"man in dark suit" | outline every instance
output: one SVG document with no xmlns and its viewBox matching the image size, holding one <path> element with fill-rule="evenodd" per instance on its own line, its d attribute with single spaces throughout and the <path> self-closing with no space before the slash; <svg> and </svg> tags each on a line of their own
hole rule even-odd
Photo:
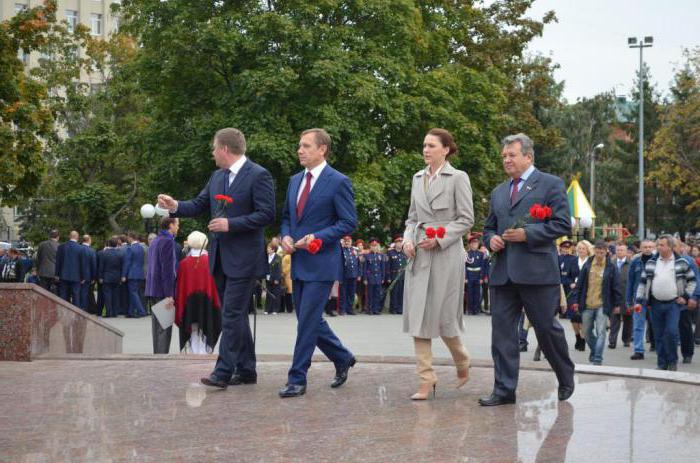
<svg viewBox="0 0 700 463">
<path fill-rule="evenodd" d="M 207 184 L 197 197 L 188 201 L 177 201 L 167 195 L 160 194 L 158 199 L 160 206 L 171 211 L 172 217 L 192 217 L 209 211 L 212 218 L 208 226 L 211 241 L 209 254 L 210 270 L 216 282 L 222 306 L 222 333 L 216 367 L 210 376 L 201 380 L 203 384 L 224 389 L 229 385 L 252 384 L 257 383 L 255 348 L 247 314 L 256 279 L 263 278 L 269 273 L 264 234 L 264 227 L 272 223 L 275 216 L 275 196 L 272 176 L 266 169 L 245 157 L 246 144 L 244 135 L 238 129 L 226 128 L 217 132 L 213 140 L 213 156 L 219 169 L 213 173 Z M 215 199 L 216 194 L 231 197 L 232 203 Z"/>
<path fill-rule="evenodd" d="M 56 261 L 56 276 L 60 283 L 60 297 L 78 307 L 81 305 L 80 301 L 81 285 L 85 279 L 85 271 L 82 258 L 83 252 L 81 247 L 78 243 L 79 235 L 77 231 L 71 231 L 69 235 L 69 241 L 60 245 L 57 250 Z"/>
<path fill-rule="evenodd" d="M 128 293 L 128 317 L 133 318 L 144 317 L 146 314 L 141 301 L 140 293 L 140 289 L 145 279 L 144 267 L 145 251 L 139 242 L 137 233 L 130 232 L 127 237 L 128 243 L 124 257 L 122 269 L 122 284 L 126 284 Z"/>
<path fill-rule="evenodd" d="M 118 241 L 116 237 L 112 237 L 108 241 L 106 249 L 102 251 L 100 255 L 98 271 L 99 281 L 103 289 L 104 299 L 106 310 L 106 317 L 115 317 L 119 314 L 120 300 L 119 287 L 123 262 L 123 254 L 118 248 Z"/>
<path fill-rule="evenodd" d="M 492 355 L 494 363 L 495 383 L 491 395 L 478 400 L 482 406 L 500 405 L 515 402 L 519 368 L 519 355 L 517 329 L 518 321 L 523 307 L 536 333 L 539 344 L 559 380 L 559 400 L 567 400 L 574 391 L 574 365 L 569 356 L 564 330 L 553 315 L 559 304 L 561 281 L 555 239 L 571 232 L 570 213 L 563 182 L 560 178 L 541 172 L 534 167 L 534 148 L 532 140 L 523 133 L 504 138 L 502 159 L 505 172 L 510 178 L 491 191 L 490 211 L 485 223 L 485 243 L 495 254 L 495 261 L 491 266 L 489 279 L 492 290 Z M 535 203 L 551 208 L 551 217 L 542 219 L 529 219 L 529 210 Z M 527 218 L 524 225 L 513 228 L 522 218 Z"/>
<path fill-rule="evenodd" d="M 49 234 L 49 239 L 39 244 L 37 251 L 36 263 L 37 269 L 37 274 L 39 278 L 40 284 L 44 289 L 57 293 L 58 292 L 56 287 L 55 280 L 56 271 L 55 270 L 59 236 L 58 230 L 51 230 Z"/>
<path fill-rule="evenodd" d="M 330 153 L 331 137 L 322 129 L 311 129 L 302 133 L 298 151 L 300 164 L 306 169 L 290 178 L 281 224 L 282 245 L 285 252 L 292 253 L 292 267 L 293 293 L 298 323 L 296 341 L 292 365 L 288 373 L 288 383 L 279 392 L 280 397 L 297 397 L 306 392 L 307 374 L 314 349 L 318 347 L 336 366 L 336 375 L 330 387 L 340 387 L 347 379 L 349 368 L 355 364 L 355 359 L 351 352 L 345 348 L 322 317 L 322 313 L 327 302 L 334 282 L 343 280 L 343 266 L 340 239 L 354 230 L 357 224 L 357 219 L 352 184 L 348 178 L 328 165 L 326 159 Z M 315 239 L 320 239 L 322 243 L 316 255 L 309 251 L 309 247 Z"/>
<path fill-rule="evenodd" d="M 91 306 L 93 313 L 96 312 L 93 290 L 93 283 L 98 279 L 97 270 L 97 255 L 95 250 L 91 247 L 92 243 L 91 236 L 86 234 L 82 238 L 82 264 L 85 272 L 84 279 L 81 285 L 81 308 L 86 311 L 90 311 Z"/>
</svg>

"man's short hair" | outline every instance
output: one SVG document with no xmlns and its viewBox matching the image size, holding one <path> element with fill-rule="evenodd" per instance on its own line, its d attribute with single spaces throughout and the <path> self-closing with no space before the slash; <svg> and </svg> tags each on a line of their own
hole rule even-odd
<svg viewBox="0 0 700 463">
<path fill-rule="evenodd" d="M 237 155 L 242 155 L 246 153 L 246 142 L 244 134 L 239 130 L 235 128 L 224 128 L 217 131 L 214 137 L 214 143 L 218 145 L 227 147 L 230 152 Z"/>
<path fill-rule="evenodd" d="M 594 245 L 594 249 L 603 249 L 607 251 L 608 250 L 608 246 L 605 241 L 601 240 L 597 240 Z"/>
<path fill-rule="evenodd" d="M 325 159 L 330 155 L 332 142 L 330 135 L 322 128 L 311 128 L 313 129 L 308 129 L 302 132 L 301 136 L 308 135 L 306 134 L 313 133 L 314 135 L 314 139 L 317 146 L 326 145 Z"/>
<path fill-rule="evenodd" d="M 676 240 L 673 236 L 668 234 L 660 235 L 657 241 L 664 240 L 666 240 L 667 243 L 670 248 L 674 248 L 676 243 Z"/>
<path fill-rule="evenodd" d="M 522 154 L 531 156 L 534 163 L 534 143 L 530 137 L 523 133 L 520 133 L 512 135 L 506 136 L 502 141 L 502 149 L 514 143 L 520 143 L 521 149 Z"/>
<path fill-rule="evenodd" d="M 135 232 L 130 232 L 126 235 L 130 238 L 134 240 L 138 240 L 139 239 L 139 235 Z"/>
<path fill-rule="evenodd" d="M 82 241 L 84 243 L 86 243 L 91 241 L 91 236 L 87 234 L 85 234 L 84 236 L 83 234 Z"/>
<path fill-rule="evenodd" d="M 112 236 L 114 237 L 109 238 L 108 242 L 107 243 L 108 247 L 112 247 L 113 248 L 118 246 L 118 242 L 116 237 Z"/>
<path fill-rule="evenodd" d="M 48 238 L 54 239 L 59 238 L 59 231 L 56 229 L 54 229 L 50 231 L 48 235 L 50 237 Z"/>
<path fill-rule="evenodd" d="M 171 224 L 173 224 L 179 219 L 172 217 L 165 217 L 161 220 L 160 225 L 160 229 L 163 230 L 167 230 L 170 228 Z"/>
</svg>

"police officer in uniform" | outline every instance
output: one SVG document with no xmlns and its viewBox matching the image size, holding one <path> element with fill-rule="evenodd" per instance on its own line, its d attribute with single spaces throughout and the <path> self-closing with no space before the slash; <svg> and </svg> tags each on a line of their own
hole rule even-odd
<svg viewBox="0 0 700 463">
<path fill-rule="evenodd" d="M 387 251 L 386 279 L 389 285 L 397 280 L 390 292 L 390 301 L 389 308 L 391 314 L 403 314 L 403 309 L 404 274 L 400 271 L 405 267 L 407 260 L 406 254 L 396 249 L 401 247 L 403 235 L 394 235 L 394 247 Z"/>
<path fill-rule="evenodd" d="M 481 286 L 486 275 L 487 268 L 485 267 L 486 261 L 486 256 L 479 250 L 480 242 L 478 236 L 471 236 L 469 240 L 469 249 L 467 253 L 465 266 L 466 270 L 467 289 L 468 297 L 468 310 L 470 315 L 477 315 L 480 313 L 481 299 Z"/>
<path fill-rule="evenodd" d="M 365 247 L 365 243 L 361 238 L 355 241 L 355 247 L 358 256 L 360 273 L 360 278 L 356 286 L 356 290 L 358 305 L 358 310 L 361 312 L 368 312 L 367 307 L 367 288 L 364 280 L 365 258 L 368 251 Z"/>
<path fill-rule="evenodd" d="M 353 308 L 353 304 L 355 296 L 357 283 L 360 279 L 361 273 L 359 258 L 357 250 L 352 245 L 352 237 L 348 235 L 343 238 L 342 242 L 343 264 L 344 268 L 343 273 L 343 280 L 340 285 L 340 315 L 355 315 Z"/>
<path fill-rule="evenodd" d="M 370 240 L 370 252 L 365 255 L 364 269 L 364 273 L 363 277 L 367 288 L 367 304 L 368 314 L 373 315 L 379 315 L 382 309 L 382 285 L 385 281 L 385 255 L 379 252 L 379 242 L 375 239 Z"/>
</svg>

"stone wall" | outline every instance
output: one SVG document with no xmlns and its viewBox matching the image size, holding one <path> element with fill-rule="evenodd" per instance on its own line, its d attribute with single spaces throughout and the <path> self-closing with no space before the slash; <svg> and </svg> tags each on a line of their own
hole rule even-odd
<svg viewBox="0 0 700 463">
<path fill-rule="evenodd" d="M 33 284 L 17 283 L 1 283 L 0 288 L 0 360 L 28 361 L 45 353 L 57 354 L 72 353 L 95 355 L 121 353 L 123 333 L 95 316 L 87 313 L 38 286 Z"/>
</svg>

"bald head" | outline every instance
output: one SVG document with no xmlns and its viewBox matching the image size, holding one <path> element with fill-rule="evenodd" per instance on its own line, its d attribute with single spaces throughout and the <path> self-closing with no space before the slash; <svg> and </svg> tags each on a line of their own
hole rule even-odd
<svg viewBox="0 0 700 463">
<path fill-rule="evenodd" d="M 69 239 L 74 240 L 78 240 L 80 236 L 78 232 L 76 231 L 71 231 L 69 235 Z"/>
</svg>

